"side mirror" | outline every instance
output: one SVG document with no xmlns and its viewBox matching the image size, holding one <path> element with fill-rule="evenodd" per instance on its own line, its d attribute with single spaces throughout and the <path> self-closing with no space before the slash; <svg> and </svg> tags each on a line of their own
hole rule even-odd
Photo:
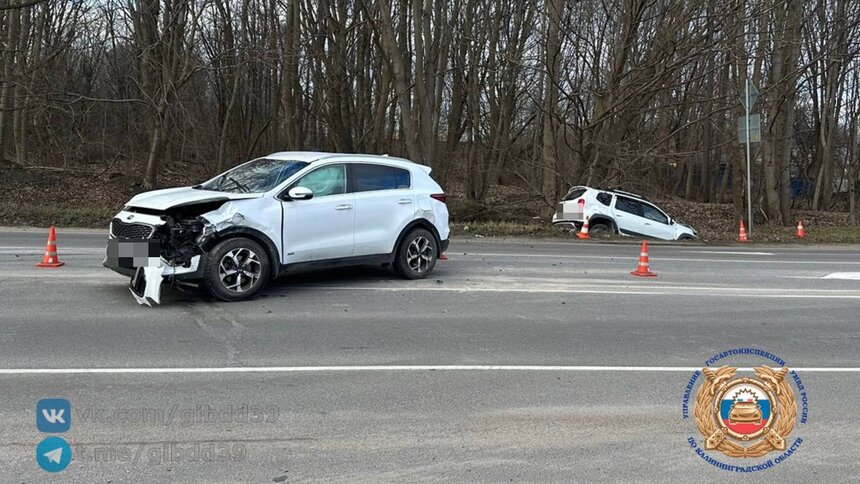
<svg viewBox="0 0 860 484">
<path fill-rule="evenodd" d="M 313 191 L 304 187 L 299 186 L 291 188 L 288 192 L 288 197 L 292 200 L 308 200 L 313 198 Z"/>
<path fill-rule="evenodd" d="M 675 224 L 675 220 L 673 218 L 669 217 L 668 220 L 670 225 L 674 225 Z"/>
</svg>

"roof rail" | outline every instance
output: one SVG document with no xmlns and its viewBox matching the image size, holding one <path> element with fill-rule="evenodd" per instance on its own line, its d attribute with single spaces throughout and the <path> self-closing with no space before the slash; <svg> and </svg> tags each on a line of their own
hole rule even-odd
<svg viewBox="0 0 860 484">
<path fill-rule="evenodd" d="M 637 194 L 621 190 L 619 189 L 611 188 L 606 190 L 607 191 L 632 197 L 644 200 L 648 200 L 644 196 Z"/>
</svg>

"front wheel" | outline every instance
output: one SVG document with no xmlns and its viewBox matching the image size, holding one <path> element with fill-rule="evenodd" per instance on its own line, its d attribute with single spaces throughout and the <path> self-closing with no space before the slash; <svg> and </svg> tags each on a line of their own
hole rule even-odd
<svg viewBox="0 0 860 484">
<path fill-rule="evenodd" d="M 249 299 L 258 293 L 265 285 L 271 272 L 269 257 L 264 248 L 255 241 L 245 238 L 231 238 L 218 243 L 209 253 L 208 261 L 204 271 L 204 286 L 213 296 L 224 301 L 237 301 Z"/>
<path fill-rule="evenodd" d="M 396 273 L 401 277 L 407 279 L 422 279 L 428 276 L 434 268 L 437 258 L 437 248 L 434 236 L 428 230 L 419 228 L 411 231 L 402 241 L 396 252 L 393 266 Z"/>
</svg>

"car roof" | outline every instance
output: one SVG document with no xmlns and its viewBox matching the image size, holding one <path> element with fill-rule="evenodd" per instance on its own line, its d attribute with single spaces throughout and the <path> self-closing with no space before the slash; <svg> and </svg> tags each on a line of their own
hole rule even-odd
<svg viewBox="0 0 860 484">
<path fill-rule="evenodd" d="M 356 161 L 373 163 L 374 162 L 398 166 L 408 169 L 412 169 L 421 168 L 425 173 L 430 173 L 431 169 L 425 165 L 418 164 L 403 158 L 393 157 L 387 155 L 353 154 L 321 152 L 284 151 L 270 154 L 264 157 L 267 158 L 281 160 L 292 160 L 310 163 L 311 164 L 324 161 L 328 162 L 345 161 L 356 162 Z"/>
<path fill-rule="evenodd" d="M 304 151 L 285 151 L 283 152 L 276 152 L 265 156 L 264 158 L 279 160 L 287 160 L 305 162 L 309 163 L 320 159 L 326 157 L 333 155 L 333 153 Z"/>
</svg>

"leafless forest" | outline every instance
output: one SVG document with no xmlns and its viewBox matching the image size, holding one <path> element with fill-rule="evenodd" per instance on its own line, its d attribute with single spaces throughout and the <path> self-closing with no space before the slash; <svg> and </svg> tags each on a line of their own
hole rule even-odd
<svg viewBox="0 0 860 484">
<path fill-rule="evenodd" d="M 860 172 L 860 2 L 853 0 L 522 0 L 509 2 L 467 0 L 0 0 L 0 156 L 22 167 L 49 167 L 72 170 L 84 163 L 107 166 L 119 162 L 136 167 L 144 187 L 165 185 L 164 168 L 179 161 L 208 174 L 271 151 L 288 150 L 389 153 L 432 166 L 441 183 L 458 186 L 471 200 L 482 201 L 492 184 L 503 183 L 540 195 L 550 204 L 571 184 L 611 186 L 701 201 L 734 203 L 740 216 L 745 194 L 745 150 L 738 140 L 741 95 L 748 76 L 762 93 L 753 111 L 762 115 L 761 143 L 753 144 L 752 190 L 757 214 L 776 224 L 791 224 L 789 209 L 846 210 L 855 224 Z"/>
</svg>

